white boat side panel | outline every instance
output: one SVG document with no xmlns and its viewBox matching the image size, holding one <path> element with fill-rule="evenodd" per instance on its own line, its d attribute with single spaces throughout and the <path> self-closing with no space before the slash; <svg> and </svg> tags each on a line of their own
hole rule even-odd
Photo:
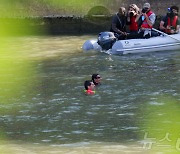
<svg viewBox="0 0 180 154">
<path fill-rule="evenodd" d="M 159 51 L 176 50 L 180 49 L 180 41 L 177 40 L 180 40 L 180 34 L 173 34 L 175 35 L 171 35 L 171 37 L 166 36 L 162 36 L 154 37 L 147 39 L 138 39 L 122 40 L 116 41 L 112 47 L 112 49 L 110 50 L 112 54 L 124 54 L 133 53 L 148 52 Z M 93 39 L 95 40 L 88 40 L 83 44 L 82 49 L 85 51 L 94 50 L 98 51 L 102 51 L 102 49 L 97 42 L 97 39 Z M 174 38 L 176 39 L 173 39 Z"/>
<path fill-rule="evenodd" d="M 138 39 L 124 40 L 120 40 L 116 42 L 115 43 L 112 48 L 112 53 L 115 54 L 123 54 L 132 53 L 145 52 L 160 51 L 175 50 L 180 49 L 180 42 L 179 42 L 176 40 L 167 36 L 158 36 L 160 37 L 155 37 L 148 39 Z M 177 39 L 180 39 L 180 35 L 178 34 L 176 34 L 172 36 Z"/>
</svg>

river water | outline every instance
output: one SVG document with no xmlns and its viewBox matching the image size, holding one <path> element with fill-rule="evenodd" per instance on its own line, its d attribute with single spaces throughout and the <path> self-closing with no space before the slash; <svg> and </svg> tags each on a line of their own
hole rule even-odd
<svg viewBox="0 0 180 154">
<path fill-rule="evenodd" d="M 165 149 L 170 151 L 179 152 L 180 136 L 179 104 L 180 96 L 179 90 L 180 62 L 180 51 L 155 52 L 151 53 L 133 54 L 123 56 L 94 52 L 83 52 L 81 47 L 85 40 L 97 37 L 88 35 L 89 36 L 65 36 L 55 37 L 31 36 L 27 37 L 13 38 L 6 40 L 6 44 L 11 53 L 16 52 L 16 59 L 9 54 L 4 59 L 11 59 L 11 65 L 5 66 L 4 74 L 1 73 L 1 85 L 0 126 L 1 151 L 5 153 L 37 153 L 124 153 L 147 153 L 154 149 L 154 152 L 161 152 Z M 83 85 L 84 81 L 90 79 L 93 73 L 99 73 L 102 78 L 102 82 L 101 86 L 97 87 L 95 95 L 91 96 L 84 95 L 84 89 Z M 168 145 L 169 147 L 161 148 Z"/>
</svg>

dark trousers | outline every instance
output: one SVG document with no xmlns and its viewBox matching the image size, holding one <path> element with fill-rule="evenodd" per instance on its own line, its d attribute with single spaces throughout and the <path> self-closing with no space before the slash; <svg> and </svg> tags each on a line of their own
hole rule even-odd
<svg viewBox="0 0 180 154">
<path fill-rule="evenodd" d="M 127 35 L 127 39 L 139 39 L 144 38 L 143 34 L 144 36 L 144 32 L 138 32 L 140 33 L 137 32 L 135 33 L 129 33 L 131 34 Z M 149 37 L 150 37 L 150 36 L 149 35 Z"/>
<path fill-rule="evenodd" d="M 156 32 L 155 31 L 151 31 L 151 35 L 149 34 L 148 34 L 144 36 L 144 31 L 140 31 L 142 32 L 138 32 L 134 33 L 134 32 L 129 34 L 127 37 L 127 39 L 143 39 L 141 38 L 146 39 L 147 39 L 151 37 L 155 37 L 160 35 Z"/>
</svg>

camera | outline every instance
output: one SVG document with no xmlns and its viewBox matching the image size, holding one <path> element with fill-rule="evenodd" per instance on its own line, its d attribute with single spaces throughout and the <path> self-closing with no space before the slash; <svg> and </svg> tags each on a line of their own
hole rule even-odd
<svg viewBox="0 0 180 154">
<path fill-rule="evenodd" d="M 178 15 L 178 13 L 175 13 L 171 11 L 172 12 L 167 12 L 167 16 L 170 17 L 170 18 Z"/>
<path fill-rule="evenodd" d="M 176 30 L 175 27 L 171 26 L 170 25 L 170 29 L 175 31 Z"/>
<path fill-rule="evenodd" d="M 148 8 L 143 8 L 142 11 L 142 13 L 146 13 L 148 10 Z"/>
<path fill-rule="evenodd" d="M 130 17 L 134 16 L 135 14 L 135 12 L 134 11 L 130 11 L 129 13 Z"/>
</svg>

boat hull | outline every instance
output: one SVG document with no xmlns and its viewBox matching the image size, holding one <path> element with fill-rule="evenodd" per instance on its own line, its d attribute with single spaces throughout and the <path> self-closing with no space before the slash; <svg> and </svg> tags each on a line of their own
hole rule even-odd
<svg viewBox="0 0 180 154">
<path fill-rule="evenodd" d="M 164 51 L 179 50 L 180 48 L 180 34 L 173 34 L 175 35 L 166 36 L 162 36 L 154 37 L 147 39 L 136 39 L 124 40 L 120 40 L 116 41 L 108 53 L 115 54 L 121 54 L 138 53 L 149 52 L 160 51 Z M 100 51 L 102 50 L 100 46 L 98 44 L 96 39 L 92 40 L 89 40 L 84 43 L 82 48 L 85 51 L 93 50 Z"/>
</svg>

